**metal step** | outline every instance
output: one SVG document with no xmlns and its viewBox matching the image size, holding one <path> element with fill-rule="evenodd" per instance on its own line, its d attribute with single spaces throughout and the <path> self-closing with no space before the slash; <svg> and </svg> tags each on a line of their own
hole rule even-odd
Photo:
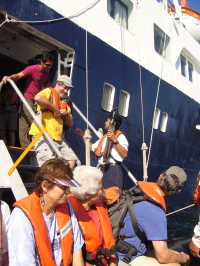
<svg viewBox="0 0 200 266">
<path fill-rule="evenodd" d="M 24 151 L 25 150 L 19 147 L 7 146 L 7 148 L 10 154 L 22 154 Z M 36 152 L 36 150 L 32 149 L 27 153 L 26 157 L 27 156 L 35 156 Z"/>
<path fill-rule="evenodd" d="M 38 166 L 24 165 L 18 165 L 17 168 L 19 172 L 35 172 L 40 168 Z"/>
</svg>

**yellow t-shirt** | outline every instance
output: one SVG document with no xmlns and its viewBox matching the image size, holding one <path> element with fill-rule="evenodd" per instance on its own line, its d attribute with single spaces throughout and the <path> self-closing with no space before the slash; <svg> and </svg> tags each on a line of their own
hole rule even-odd
<svg viewBox="0 0 200 266">
<path fill-rule="evenodd" d="M 61 118 L 54 118 L 53 114 L 51 111 L 47 111 L 43 113 L 42 114 L 42 123 L 43 125 L 46 129 L 51 138 L 57 141 L 58 141 L 62 140 L 63 124 L 63 119 Z M 47 88 L 38 93 L 37 95 L 41 95 L 45 97 L 50 101 L 51 101 L 51 89 L 49 88 Z M 30 135 L 37 135 L 39 132 L 39 130 L 35 122 L 33 122 L 31 126 L 31 128 L 29 132 Z M 45 109 L 47 108 L 38 105 L 37 110 L 38 111 Z M 68 105 L 67 110 L 67 111 L 71 116 L 71 109 Z"/>
</svg>

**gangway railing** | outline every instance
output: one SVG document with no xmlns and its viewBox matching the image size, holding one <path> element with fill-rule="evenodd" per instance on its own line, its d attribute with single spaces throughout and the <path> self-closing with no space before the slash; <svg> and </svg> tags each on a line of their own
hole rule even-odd
<svg viewBox="0 0 200 266">
<path fill-rule="evenodd" d="M 11 175 L 18 165 L 23 159 L 42 135 L 43 135 L 45 139 L 48 143 L 50 146 L 55 152 L 58 157 L 63 158 L 62 154 L 61 153 L 55 145 L 53 141 L 49 135 L 48 134 L 45 127 L 42 124 L 42 123 L 25 99 L 21 92 L 16 85 L 15 82 L 10 79 L 7 79 L 7 83 L 8 81 L 14 89 L 25 106 L 33 118 L 39 130 L 39 132 L 37 135 L 28 146 L 20 156 L 11 168 L 8 173 L 8 175 Z M 102 137 L 99 133 L 82 113 L 77 106 L 73 103 L 73 107 L 82 118 L 88 125 L 98 138 Z M 137 180 L 136 179 L 123 163 L 121 163 L 122 166 L 127 173 L 128 175 L 135 184 L 137 184 Z M 0 83 L 0 92 L 4 84 L 3 81 L 1 82 Z"/>
<path fill-rule="evenodd" d="M 42 123 L 35 113 L 29 105 L 25 99 L 21 92 L 16 85 L 11 79 L 7 79 L 7 82 L 9 82 L 16 92 L 23 103 L 26 107 L 29 112 L 33 118 L 39 130 L 39 132 L 37 135 L 24 151 L 17 160 L 11 168 L 8 173 L 8 175 L 11 175 L 12 173 L 18 165 L 23 159 L 40 137 L 43 135 L 45 139 L 48 143 L 50 147 L 54 150 L 57 156 L 61 158 L 63 157 L 61 153 L 55 145 L 55 144 L 51 138 L 48 134 L 45 127 L 42 124 Z M 0 84 L 0 91 L 1 91 L 3 84 L 4 86 L 3 80 Z"/>
<path fill-rule="evenodd" d="M 81 117 L 88 125 L 91 129 L 96 135 L 99 138 L 103 137 L 101 135 L 93 126 L 83 114 L 75 104 L 73 102 L 73 107 Z M 121 163 L 121 165 L 127 173 L 127 174 L 135 184 L 137 184 L 137 180 L 136 179 L 124 164 L 125 163 Z"/>
</svg>

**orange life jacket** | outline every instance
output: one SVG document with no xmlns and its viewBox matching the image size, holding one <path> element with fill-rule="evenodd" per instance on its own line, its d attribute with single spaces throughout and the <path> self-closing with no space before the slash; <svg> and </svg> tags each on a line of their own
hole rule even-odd
<svg viewBox="0 0 200 266">
<path fill-rule="evenodd" d="M 193 200 L 196 205 L 200 208 L 200 175 L 198 175 L 196 184 L 193 196 Z"/>
<path fill-rule="evenodd" d="M 102 151 L 102 147 L 104 140 L 107 136 L 107 133 L 104 135 L 103 136 L 100 140 L 97 148 L 95 152 L 96 156 L 99 157 L 104 155 L 105 151 L 106 150 Z M 119 130 L 115 130 L 114 133 L 117 138 L 120 134 L 121 134 L 123 133 Z"/>
<path fill-rule="evenodd" d="M 51 101 L 55 107 L 56 106 L 59 110 L 65 109 L 66 110 L 68 106 L 67 101 L 66 103 L 65 99 L 62 99 L 60 102 L 60 98 L 58 93 L 57 90 L 56 90 L 53 88 L 51 88 L 51 93 L 52 91 L 51 97 Z"/>
<path fill-rule="evenodd" d="M 56 264 L 52 258 L 52 250 L 50 241 L 49 236 L 47 230 L 46 224 L 43 217 L 40 205 L 40 200 L 38 196 L 34 193 L 16 202 L 14 205 L 22 209 L 25 214 L 29 220 L 33 228 L 34 234 L 38 255 L 40 260 L 41 266 L 56 266 Z M 71 221 L 69 209 L 67 202 L 56 206 L 56 217 L 57 221 L 61 239 L 61 245 L 63 265 L 66 266 L 70 265 L 72 258 L 72 250 L 73 238 L 71 225 Z"/>
<path fill-rule="evenodd" d="M 86 259 L 88 260 L 92 260 L 96 259 L 97 255 L 98 255 L 100 250 L 104 253 L 105 257 L 109 257 L 110 255 L 115 254 L 115 241 L 112 233 L 112 229 L 110 221 L 108 215 L 107 211 L 102 202 L 95 204 L 95 206 L 97 210 L 100 222 L 103 235 L 103 237 L 106 248 L 101 248 L 101 241 L 97 230 L 92 220 L 85 209 L 80 201 L 76 198 L 71 195 L 69 195 L 67 199 L 71 204 L 76 215 L 78 221 L 81 227 L 83 232 L 86 249 Z"/>
<path fill-rule="evenodd" d="M 166 213 L 166 205 L 163 194 L 162 190 L 160 188 L 157 184 L 158 183 L 150 182 L 146 182 L 138 181 L 137 183 L 140 188 L 141 188 L 144 193 L 146 198 L 151 201 L 151 200 L 159 204 L 164 210 Z"/>
<path fill-rule="evenodd" d="M 5 105 L 9 105 L 18 104 L 19 102 L 19 98 L 17 94 L 14 89 L 13 89 L 9 87 L 8 87 L 3 91 L 2 100 L 2 104 Z"/>
</svg>

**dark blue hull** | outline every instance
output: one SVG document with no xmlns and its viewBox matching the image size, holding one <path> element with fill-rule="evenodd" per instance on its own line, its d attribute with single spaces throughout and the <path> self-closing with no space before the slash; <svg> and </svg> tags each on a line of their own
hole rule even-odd
<svg viewBox="0 0 200 266">
<path fill-rule="evenodd" d="M 88 53 L 89 97 L 89 120 L 96 129 L 103 126 L 108 113 L 101 108 L 101 100 L 103 88 L 103 84 L 107 82 L 114 85 L 116 90 L 115 101 L 113 106 L 118 106 L 119 93 L 121 89 L 125 90 L 130 93 L 130 104 L 128 117 L 123 119 L 123 124 L 121 128 L 129 142 L 129 157 L 125 159 L 124 163 L 137 180 L 142 180 L 143 172 L 141 146 L 143 141 L 142 132 L 142 116 L 140 100 L 140 76 L 138 64 L 96 37 L 88 33 Z M 149 181 L 154 181 L 158 178 L 159 174 L 168 168 L 169 166 L 176 165 L 184 168 L 188 176 L 188 180 L 187 185 L 183 192 L 170 198 L 168 204 L 170 210 L 175 209 L 183 205 L 187 205 L 191 203 L 195 180 L 199 172 L 200 143 L 199 138 L 199 131 L 195 129 L 196 124 L 200 124 L 199 104 L 174 87 L 162 80 L 161 83 L 157 107 L 163 112 L 167 112 L 169 116 L 166 133 L 162 133 L 159 129 L 154 131 L 151 153 L 148 168 Z M 32 26 L 50 36 L 67 45 L 75 50 L 75 64 L 73 74 L 73 82 L 75 89 L 71 95 L 72 99 L 81 111 L 86 115 L 86 73 L 85 62 L 86 58 L 85 45 L 85 31 L 80 27 L 69 20 L 65 19 L 57 22 L 32 24 Z M 37 0 L 6 0 L 0 2 L 0 9 L 17 18 L 23 21 L 34 21 L 56 19 L 62 16 Z M 151 133 L 153 114 L 159 78 L 155 75 L 146 69 L 142 68 L 142 78 L 144 109 L 145 141 L 149 147 Z M 84 129 L 87 127 L 85 123 L 76 112 L 74 115 L 74 125 L 72 129 L 67 132 L 67 139 L 83 163 L 85 159 L 85 148 L 81 138 L 73 134 L 76 127 Z M 134 185 L 129 177 L 124 173 L 125 177 L 124 186 L 126 189 Z M 92 143 L 98 138 L 93 134 Z M 96 165 L 96 161 L 91 163 Z"/>
</svg>

